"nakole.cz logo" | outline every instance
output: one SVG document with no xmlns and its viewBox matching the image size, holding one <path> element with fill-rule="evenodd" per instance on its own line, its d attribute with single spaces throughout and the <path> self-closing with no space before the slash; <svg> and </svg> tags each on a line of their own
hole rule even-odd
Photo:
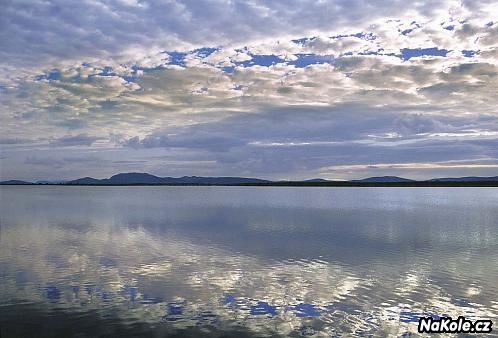
<svg viewBox="0 0 498 338">
<path fill-rule="evenodd" d="M 438 319 L 434 319 L 431 317 L 423 317 L 419 319 L 418 330 L 419 333 L 490 333 L 492 330 L 492 320 L 477 320 L 473 322 L 464 318 L 463 316 L 459 316 L 458 319 L 454 320 L 450 317 L 443 317 Z"/>
</svg>

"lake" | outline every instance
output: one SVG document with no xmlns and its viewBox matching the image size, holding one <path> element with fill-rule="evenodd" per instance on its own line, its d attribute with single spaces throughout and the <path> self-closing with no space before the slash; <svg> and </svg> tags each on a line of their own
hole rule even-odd
<svg viewBox="0 0 498 338">
<path fill-rule="evenodd" d="M 418 317 L 423 316 L 464 316 L 469 319 L 498 319 L 498 188 L 347 188 L 249 187 L 79 187 L 57 186 L 1 186 L 0 192 L 0 326 L 2 338 L 8 337 L 183 336 L 402 336 L 417 335 Z"/>
</svg>

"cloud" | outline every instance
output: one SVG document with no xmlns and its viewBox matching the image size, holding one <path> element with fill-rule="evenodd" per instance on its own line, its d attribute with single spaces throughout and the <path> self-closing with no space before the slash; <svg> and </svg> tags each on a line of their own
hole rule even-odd
<svg viewBox="0 0 498 338">
<path fill-rule="evenodd" d="M 64 147 L 71 146 L 90 146 L 97 141 L 103 139 L 102 137 L 91 136 L 84 134 L 79 134 L 74 136 L 70 135 L 62 136 L 62 137 L 50 140 L 49 143 L 52 146 Z"/>
<path fill-rule="evenodd" d="M 378 1 L 374 5 L 364 0 L 309 2 L 298 1 L 246 2 L 202 1 L 190 2 L 149 0 L 137 2 L 133 5 L 120 1 L 54 1 L 23 3 L 8 1 L 3 4 L 1 46 L 1 59 L 17 65 L 43 63 L 64 59 L 104 57 L 108 56 L 112 58 L 135 56 L 140 46 L 150 51 L 160 48 L 173 50 L 197 46 L 236 44 L 242 45 L 283 33 L 287 35 L 306 34 L 315 31 L 328 31 L 363 26 L 365 21 L 400 15 L 409 8 L 412 15 L 429 15 L 446 6 L 445 1 L 439 1 L 426 6 L 412 8 L 408 3 Z"/>
<path fill-rule="evenodd" d="M 105 173 L 131 168 L 153 169 L 162 173 L 247 175 L 308 177 L 327 167 L 367 164 L 374 170 L 381 163 L 429 163 L 436 160 L 468 160 L 495 156 L 497 90 L 498 86 L 498 30 L 493 15 L 498 9 L 493 1 L 440 1 L 416 4 L 387 1 L 303 1 L 241 2 L 117 1 L 84 2 L 6 2 L 3 6 L 0 37 L 0 130 L 3 139 L 1 151 L 9 154 L 9 161 L 2 161 L 3 172 L 12 172 L 24 158 L 59 150 L 78 152 L 83 148 L 96 152 L 101 159 L 110 154 L 125 156 L 102 166 Z M 81 161 L 81 169 L 93 170 L 87 162 Z M 58 157 L 67 169 L 71 164 Z M 66 159 L 76 155 L 65 152 Z M 351 175 L 346 169 L 341 175 Z"/>
<path fill-rule="evenodd" d="M 414 166 L 403 166 L 398 163 L 418 161 L 425 163 L 442 160 L 451 161 L 487 156 L 495 156 L 490 140 L 496 139 L 498 130 L 468 130 L 468 118 L 442 114 L 438 111 L 419 113 L 414 106 L 411 112 L 405 107 L 375 108 L 359 105 L 345 104 L 334 107 L 311 107 L 307 106 L 274 108 L 250 114 L 234 114 L 223 119 L 207 123 L 172 128 L 140 138 L 136 136 L 123 143 L 135 149 L 146 148 L 181 148 L 185 153 L 193 152 L 215 160 L 226 172 L 249 173 L 260 175 L 289 175 L 327 171 L 322 168 L 337 166 L 337 170 L 364 163 L 387 168 L 384 163 L 399 164 L 393 169 L 414 169 Z M 493 167 L 474 165 L 460 168 L 488 169 Z M 486 124 L 491 128 L 496 120 L 487 120 Z M 405 114 L 396 119 L 399 110 L 404 110 Z M 433 165 L 431 169 L 440 169 L 444 167 Z M 426 165 L 419 168 L 430 169 Z"/>
<path fill-rule="evenodd" d="M 11 138 L 0 138 L 0 144 L 3 145 L 11 145 L 27 143 L 32 142 L 32 140 L 25 139 Z"/>
<path fill-rule="evenodd" d="M 55 167 L 59 168 L 63 166 L 65 162 L 54 158 L 45 157 L 29 156 L 25 159 L 24 163 L 29 165 L 38 166 L 42 166 Z"/>
</svg>

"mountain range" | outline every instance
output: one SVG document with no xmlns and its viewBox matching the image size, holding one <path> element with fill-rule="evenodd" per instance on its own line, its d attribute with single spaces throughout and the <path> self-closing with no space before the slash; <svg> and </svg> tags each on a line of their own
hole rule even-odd
<svg viewBox="0 0 498 338">
<path fill-rule="evenodd" d="M 131 172 L 133 173 L 120 173 L 106 179 L 98 179 L 90 177 L 85 177 L 69 181 L 38 181 L 34 183 L 18 180 L 0 181 L 1 185 L 51 184 L 68 185 L 288 185 L 358 185 L 381 184 L 402 184 L 415 185 L 419 183 L 430 184 L 436 185 L 440 183 L 461 183 L 484 182 L 498 183 L 498 176 L 490 177 L 476 177 L 436 178 L 424 181 L 418 181 L 395 176 L 370 177 L 358 180 L 344 181 L 334 181 L 318 178 L 301 181 L 273 181 L 254 178 L 238 177 L 201 177 L 197 176 L 169 177 L 161 177 L 145 173 Z"/>
<path fill-rule="evenodd" d="M 214 184 L 219 184 L 228 185 L 233 184 L 266 183 L 270 183 L 270 181 L 252 178 L 236 177 L 209 177 L 185 176 L 177 178 L 171 177 L 160 177 L 146 173 L 121 173 L 106 179 L 97 179 L 89 177 L 82 178 L 75 180 L 66 182 L 65 184 L 89 184 L 87 185 L 98 184 L 123 185 L 130 184 L 203 184 L 207 185 Z"/>
</svg>

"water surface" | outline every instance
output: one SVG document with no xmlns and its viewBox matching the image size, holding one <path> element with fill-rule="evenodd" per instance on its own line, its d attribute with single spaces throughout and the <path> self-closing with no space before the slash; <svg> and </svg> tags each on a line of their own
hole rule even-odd
<svg viewBox="0 0 498 338">
<path fill-rule="evenodd" d="M 419 316 L 463 315 L 470 319 L 498 319 L 498 188 L 378 188 L 218 187 L 125 187 L 5 186 L 0 188 L 0 326 L 2 337 L 75 337 L 152 335 L 193 336 L 390 336 L 415 335 Z"/>
</svg>

